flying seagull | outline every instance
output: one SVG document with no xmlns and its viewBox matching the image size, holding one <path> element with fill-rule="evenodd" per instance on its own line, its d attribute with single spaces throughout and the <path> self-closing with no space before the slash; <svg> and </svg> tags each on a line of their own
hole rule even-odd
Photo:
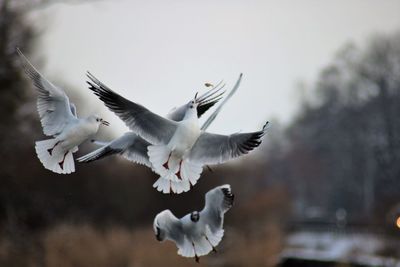
<svg viewBox="0 0 400 267">
<path fill-rule="evenodd" d="M 78 118 L 76 112 L 76 108 L 62 89 L 54 85 L 40 74 L 17 47 L 17 52 L 21 60 L 24 71 L 32 80 L 38 92 L 37 107 L 41 122 L 44 134 L 54 138 L 35 142 L 35 149 L 39 159 L 45 168 L 59 174 L 68 174 L 75 171 L 75 167 L 73 155 L 78 149 L 79 145 L 96 134 L 99 128 L 100 124 L 109 125 L 109 123 L 96 115 L 92 115 L 86 118 Z"/>
<path fill-rule="evenodd" d="M 110 155 L 119 154 L 128 160 L 137 163 L 142 164 L 148 167 L 152 167 L 147 154 L 147 146 L 152 145 L 133 132 L 128 132 L 120 137 L 115 139 L 110 142 L 102 143 L 95 141 L 94 143 L 99 144 L 101 147 L 94 151 L 77 159 L 79 162 L 90 162 L 101 159 Z M 190 190 L 190 183 L 186 180 L 170 182 L 160 177 L 154 184 L 154 187 L 159 191 L 166 193 L 174 192 L 178 194 Z M 220 94 L 218 94 L 223 87 L 222 83 L 220 82 L 209 91 L 199 97 L 203 100 L 197 109 L 199 118 L 206 110 L 216 104 L 219 99 L 220 101 Z M 240 74 L 238 79 L 228 96 L 224 100 L 206 121 L 201 128 L 204 130 L 209 126 L 219 113 L 222 107 L 232 96 L 237 90 L 240 84 L 242 78 L 242 74 Z M 172 110 L 166 117 L 175 121 L 180 121 L 182 119 L 189 108 L 191 102 L 189 102 L 181 106 Z M 171 186 L 158 186 L 166 182 L 171 184 Z M 97 84 L 102 83 L 97 80 Z"/>
<path fill-rule="evenodd" d="M 224 185 L 215 188 L 206 193 L 205 198 L 205 205 L 202 211 L 194 211 L 179 219 L 175 217 L 170 210 L 165 210 L 161 212 L 155 217 L 153 225 L 156 237 L 158 241 L 171 240 L 178 246 L 178 254 L 184 257 L 194 257 L 198 263 L 200 256 L 206 255 L 212 251 L 216 251 L 215 247 L 219 244 L 223 237 L 224 233 L 223 225 L 224 215 L 233 205 L 234 197 L 231 191 L 230 185 Z"/>
<path fill-rule="evenodd" d="M 210 165 L 222 163 L 245 154 L 259 146 L 262 138 L 266 133 L 268 121 L 260 131 L 248 133 L 237 133 L 230 135 L 222 135 L 209 133 L 201 130 L 199 126 L 196 109 L 201 101 L 196 94 L 194 98 L 191 102 L 183 120 L 177 122 L 160 116 L 152 112 L 143 106 L 139 104 L 129 101 L 116 93 L 102 83 L 97 83 L 98 80 L 89 73 L 88 76 L 91 80 L 89 89 L 93 91 L 105 105 L 119 117 L 134 132 L 153 145 L 148 146 L 148 154 L 153 170 L 163 178 L 162 183 L 156 185 L 164 192 L 170 191 L 163 188 L 170 187 L 173 181 L 189 181 L 192 186 L 196 184 L 201 174 L 204 165 Z"/>
<path fill-rule="evenodd" d="M 151 144 L 136 134 L 130 131 L 108 143 L 101 143 L 101 147 L 94 151 L 77 159 L 80 162 L 91 162 L 111 155 L 118 154 L 122 155 L 126 159 L 135 163 L 142 164 L 152 169 L 151 163 L 147 154 L 147 147 Z M 198 98 L 202 99 L 197 108 L 197 116 L 200 118 L 206 111 L 217 103 L 221 99 L 223 92 L 221 92 L 224 86 L 221 82 Z M 178 194 L 190 190 L 190 185 L 189 181 L 177 181 L 171 182 L 171 186 L 166 188 L 160 188 L 156 185 L 161 182 L 156 182 L 154 187 L 161 191 L 169 189 L 168 193 L 173 192 Z M 166 118 L 176 121 L 181 121 L 185 115 L 190 105 L 190 100 L 189 102 L 177 108 L 172 109 L 167 115 Z M 101 83 L 99 80 L 97 83 Z"/>
</svg>

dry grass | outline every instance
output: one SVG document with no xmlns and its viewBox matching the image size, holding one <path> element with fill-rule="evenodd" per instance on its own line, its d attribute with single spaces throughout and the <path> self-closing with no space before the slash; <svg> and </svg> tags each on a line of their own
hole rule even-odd
<svg viewBox="0 0 400 267">
<path fill-rule="evenodd" d="M 173 243 L 168 241 L 160 243 L 156 240 L 151 227 L 133 230 L 117 227 L 111 227 L 105 230 L 100 230 L 88 224 L 80 225 L 61 224 L 45 232 L 34 242 L 28 242 L 24 249 L 5 238 L 0 240 L 0 266 L 27 266 L 34 267 L 38 266 L 53 267 L 139 267 L 172 266 L 274 266 L 274 258 L 280 249 L 281 239 L 281 234 L 277 226 L 267 225 L 256 234 L 250 235 L 246 232 L 233 228 L 226 228 L 226 237 L 217 248 L 218 252 L 200 258 L 200 265 L 192 259 L 184 258 L 177 255 L 177 248 Z"/>
</svg>

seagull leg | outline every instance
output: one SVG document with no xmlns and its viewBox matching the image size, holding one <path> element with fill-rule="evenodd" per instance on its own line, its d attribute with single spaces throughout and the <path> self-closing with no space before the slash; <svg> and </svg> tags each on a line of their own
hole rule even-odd
<svg viewBox="0 0 400 267">
<path fill-rule="evenodd" d="M 62 170 L 63 169 L 63 165 L 64 165 L 65 158 L 69 151 L 68 151 L 64 154 L 63 159 L 60 163 L 59 161 L 59 165 Z"/>
<path fill-rule="evenodd" d="M 204 236 L 205 238 L 211 246 L 212 247 L 212 251 L 216 253 L 217 253 L 217 250 L 216 249 L 209 240 L 207 236 L 205 234 Z"/>
<path fill-rule="evenodd" d="M 172 152 L 171 152 L 168 157 L 167 161 L 163 164 L 163 166 L 165 169 L 169 169 L 168 164 L 169 161 L 172 154 Z"/>
<path fill-rule="evenodd" d="M 59 141 L 57 142 L 56 143 L 52 148 L 51 148 L 47 150 L 50 155 L 51 156 L 52 156 L 52 152 L 56 146 L 61 142 Z"/>
<path fill-rule="evenodd" d="M 183 160 L 181 160 L 179 166 L 178 173 L 177 171 L 176 175 L 178 178 L 178 179 L 182 180 L 181 173 L 181 169 Z"/>
<path fill-rule="evenodd" d="M 192 244 L 195 255 L 195 260 L 198 264 L 199 262 L 199 258 L 196 252 L 194 243 L 192 240 Z"/>
</svg>

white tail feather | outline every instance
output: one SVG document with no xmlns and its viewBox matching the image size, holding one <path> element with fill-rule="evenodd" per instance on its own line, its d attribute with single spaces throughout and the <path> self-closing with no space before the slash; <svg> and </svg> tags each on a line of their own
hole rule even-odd
<svg viewBox="0 0 400 267">
<path fill-rule="evenodd" d="M 148 152 L 149 160 L 151 163 L 154 171 L 160 175 L 163 179 L 179 182 L 180 180 L 176 174 L 179 170 L 179 159 L 169 156 L 171 155 L 171 151 L 167 146 L 163 145 L 152 145 L 148 147 Z M 165 168 L 164 164 L 168 161 L 168 168 Z"/>
<path fill-rule="evenodd" d="M 38 157 L 43 166 L 47 169 L 60 174 L 67 174 L 71 173 L 75 171 L 74 161 L 73 156 L 71 150 L 66 154 L 63 165 L 59 163 L 64 159 L 65 151 L 58 145 L 55 144 L 57 143 L 56 139 L 49 139 L 47 140 L 37 141 L 35 145 L 35 149 Z M 50 154 L 49 149 L 53 149 Z"/>
<path fill-rule="evenodd" d="M 172 193 L 179 194 L 183 192 L 186 192 L 190 190 L 190 185 L 189 181 L 182 181 L 184 180 L 177 181 L 173 181 L 163 178 L 160 177 L 153 185 L 153 187 L 157 189 L 160 192 L 162 192 L 166 194 Z"/>
<path fill-rule="evenodd" d="M 180 255 L 184 257 L 193 257 L 195 256 L 195 252 L 192 244 L 187 238 L 185 235 L 183 242 L 184 243 L 179 246 L 178 244 L 178 255 Z"/>
<path fill-rule="evenodd" d="M 171 151 L 167 146 L 163 145 L 152 145 L 148 147 L 148 155 L 154 171 L 160 175 L 160 179 L 159 178 L 153 186 L 159 191 L 166 193 L 170 193 L 171 189 L 174 193 L 182 191 L 180 190 L 180 182 L 185 181 L 183 192 L 190 190 L 190 185 L 195 185 L 200 177 L 203 168 L 201 163 L 193 162 L 186 159 L 182 160 L 174 156 Z M 168 160 L 168 168 L 165 167 L 165 164 Z M 189 180 L 190 184 L 186 182 Z M 161 179 L 166 180 L 164 181 L 160 180 Z M 167 182 L 169 181 L 173 183 Z"/>
<path fill-rule="evenodd" d="M 198 180 L 199 179 L 202 172 L 202 164 L 190 161 L 186 159 L 182 161 L 181 168 L 181 176 L 183 179 L 184 180 L 189 180 L 193 187 L 197 182 Z"/>
</svg>

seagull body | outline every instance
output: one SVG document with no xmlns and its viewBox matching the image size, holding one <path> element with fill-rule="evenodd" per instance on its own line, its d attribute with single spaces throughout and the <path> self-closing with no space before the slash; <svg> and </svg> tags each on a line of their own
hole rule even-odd
<svg viewBox="0 0 400 267">
<path fill-rule="evenodd" d="M 89 89 L 93 91 L 105 105 L 119 117 L 134 132 L 151 144 L 148 148 L 148 157 L 154 171 L 158 173 L 160 177 L 153 186 L 164 193 L 171 193 L 172 182 L 184 181 L 185 185 L 185 192 L 190 190 L 190 185 L 194 186 L 200 177 L 204 165 L 208 165 L 219 164 L 248 153 L 250 151 L 259 146 L 262 138 L 266 133 L 268 121 L 260 131 L 247 133 L 238 133 L 230 135 L 221 135 L 209 133 L 199 129 L 197 116 L 194 116 L 194 110 L 198 106 L 202 99 L 196 97 L 192 100 L 183 120 L 178 122 L 164 118 L 154 113 L 142 106 L 126 99 L 114 92 L 89 73 L 88 76 L 91 80 Z"/>
<path fill-rule="evenodd" d="M 32 80 L 38 92 L 37 107 L 43 129 L 44 134 L 53 138 L 36 142 L 35 149 L 38 157 L 45 168 L 57 173 L 64 174 L 68 174 L 75 171 L 74 159 L 72 154 L 78 151 L 78 146 L 83 142 L 95 135 L 99 128 L 100 124 L 108 125 L 108 123 L 96 115 L 92 115 L 86 118 L 78 118 L 76 114 L 76 107 L 70 102 L 68 97 L 63 90 L 55 86 L 41 75 L 22 53 L 18 48 L 17 52 L 21 59 L 24 70 Z"/>
<path fill-rule="evenodd" d="M 181 173 L 182 166 L 187 161 L 185 161 L 191 149 L 197 140 L 201 133 L 196 113 L 194 108 L 190 108 L 187 112 L 183 120 L 177 125 L 175 133 L 172 136 L 169 142 L 165 145 L 152 145 L 148 147 L 148 151 L 149 159 L 153 166 L 156 172 L 166 179 L 174 181 L 179 181 L 187 174 Z M 185 181 L 191 180 L 186 177 L 185 176 Z"/>
<path fill-rule="evenodd" d="M 205 205 L 202 211 L 199 212 L 195 211 L 188 214 L 180 219 L 176 218 L 170 210 L 164 210 L 157 215 L 154 220 L 153 226 L 157 240 L 160 241 L 169 240 L 175 242 L 178 248 L 178 254 L 184 257 L 195 257 L 197 262 L 200 256 L 206 255 L 212 251 L 216 251 L 215 247 L 220 243 L 224 234 L 223 226 L 224 214 L 233 206 L 234 196 L 231 192 L 230 185 L 224 185 L 215 188 L 206 193 L 205 200 Z"/>
</svg>

